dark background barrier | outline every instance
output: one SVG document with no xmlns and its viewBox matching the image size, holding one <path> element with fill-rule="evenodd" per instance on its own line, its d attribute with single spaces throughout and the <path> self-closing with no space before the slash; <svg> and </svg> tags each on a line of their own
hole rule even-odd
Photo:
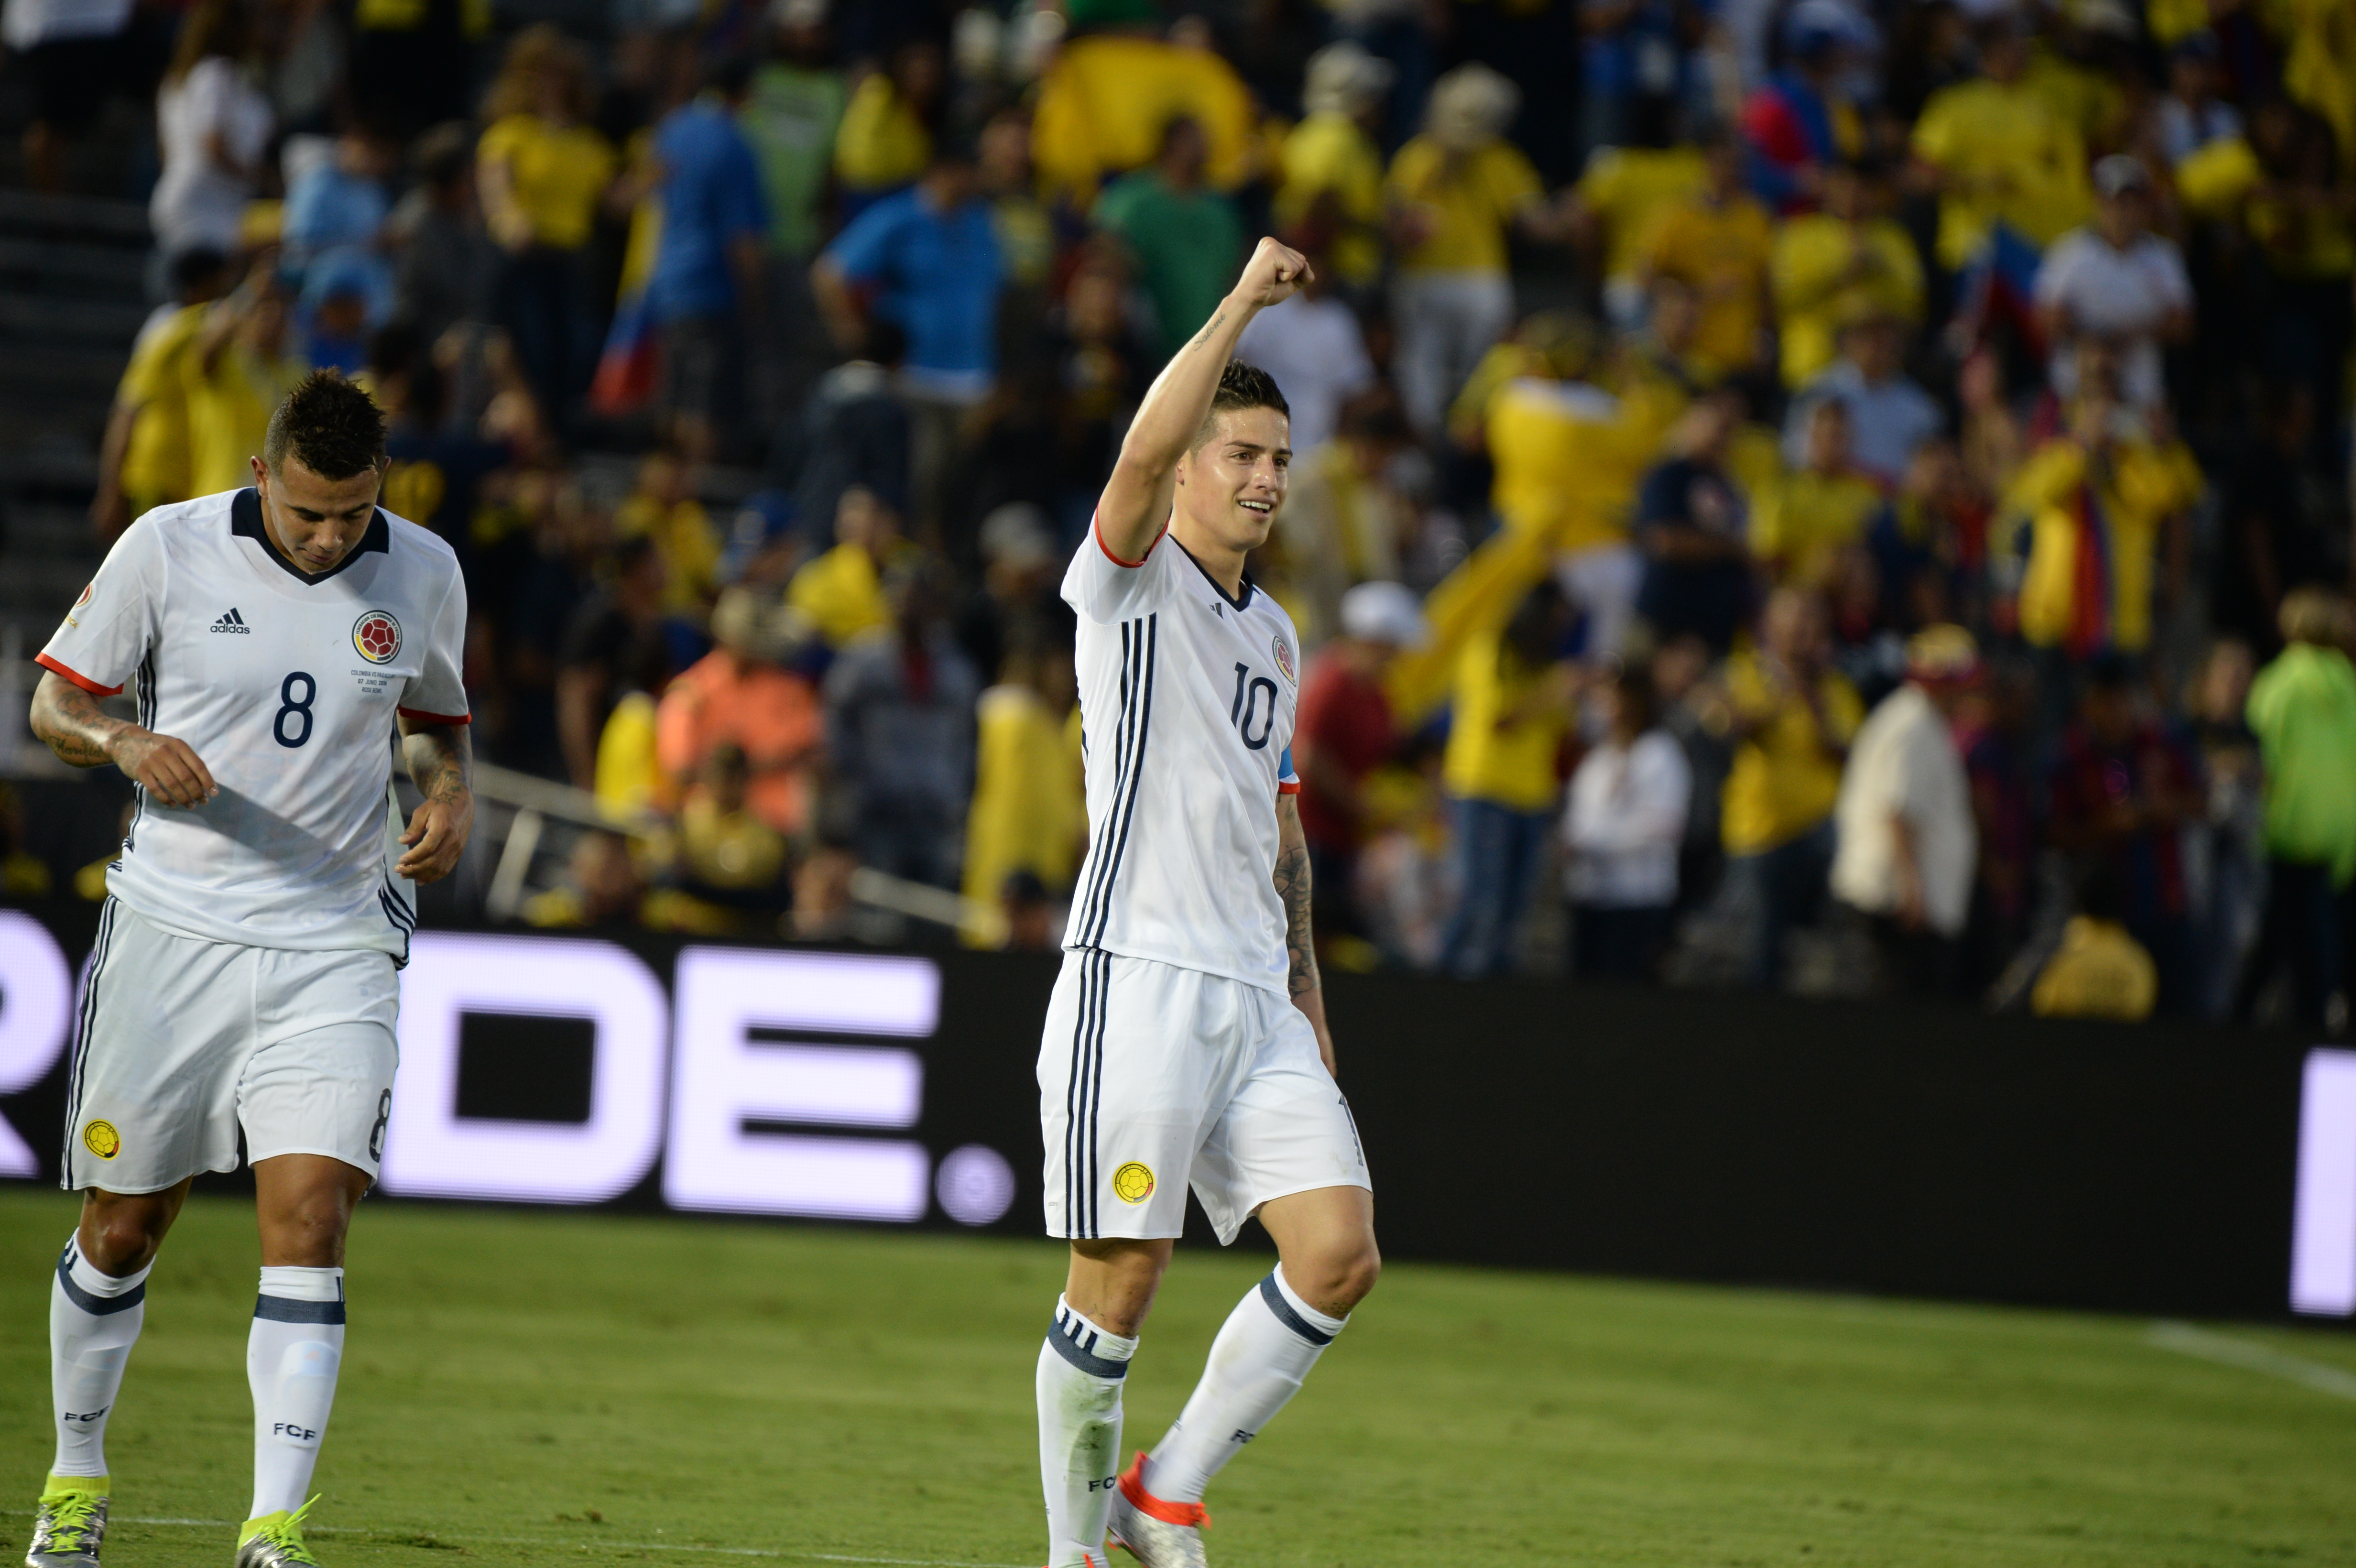
<svg viewBox="0 0 2356 1568">
<path fill-rule="evenodd" d="M 2156 1312 L 2276 1317 L 2286 1310 L 2303 1042 L 2197 1026 L 2072 1024 L 1873 1004 L 1818 1003 L 1733 994 L 1333 976 L 1327 992 L 1348 1092 L 1376 1175 L 1380 1232 L 1390 1256 Z M 991 1229 L 1035 1234 L 1039 1195 L 1033 1056 L 1056 962 L 1051 956 L 932 953 L 943 976 L 938 1031 L 913 1045 L 925 1061 L 924 1109 L 913 1133 L 934 1155 L 978 1143 L 1004 1153 L 1018 1183 L 1012 1206 Z M 579 1120 L 587 1104 L 588 1032 L 575 1026 L 470 1013 L 461 1032 L 458 1114 Z M 0 1101 L 0 1110 L 54 1168 L 66 1075 L 62 1060 L 39 1084 Z M 34 911 L 79 965 L 96 921 L 88 905 Z M 615 933 L 668 984 L 681 942 Z M 660 1168 L 616 1204 L 660 1207 Z"/>
</svg>

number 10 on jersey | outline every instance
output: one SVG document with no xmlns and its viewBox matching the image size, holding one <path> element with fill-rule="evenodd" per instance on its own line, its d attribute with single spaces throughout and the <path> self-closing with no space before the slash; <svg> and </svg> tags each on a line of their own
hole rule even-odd
<svg viewBox="0 0 2356 1568">
<path fill-rule="evenodd" d="M 1278 689 L 1275 682 L 1263 676 L 1253 676 L 1244 662 L 1235 664 L 1236 687 L 1230 717 L 1248 748 L 1256 751 L 1267 746 L 1276 714 Z M 1267 695 L 1264 713 L 1261 707 L 1263 688 Z"/>
</svg>

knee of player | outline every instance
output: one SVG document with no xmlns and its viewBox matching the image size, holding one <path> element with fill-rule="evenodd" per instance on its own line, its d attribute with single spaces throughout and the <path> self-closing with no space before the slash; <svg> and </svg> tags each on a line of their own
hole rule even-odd
<svg viewBox="0 0 2356 1568">
<path fill-rule="evenodd" d="M 160 1216 L 141 1209 L 117 1204 L 91 1211 L 84 1219 L 81 1229 L 82 1253 L 101 1273 L 118 1277 L 134 1273 L 152 1262 L 158 1252 L 166 1229 Z"/>
<path fill-rule="evenodd" d="M 1344 1262 L 1334 1286 L 1337 1298 L 1344 1303 L 1344 1311 L 1353 1308 L 1373 1292 L 1382 1271 L 1382 1260 L 1373 1238 L 1368 1235 L 1362 1245 Z"/>
<path fill-rule="evenodd" d="M 1382 1264 L 1379 1252 L 1371 1234 L 1314 1255 L 1297 1272 L 1289 1261 L 1284 1267 L 1287 1278 L 1310 1304 L 1336 1316 L 1345 1316 L 1371 1293 L 1380 1275 Z"/>
<path fill-rule="evenodd" d="M 289 1207 L 270 1218 L 265 1225 L 267 1263 L 294 1266 L 334 1267 L 342 1265 L 345 1239 L 349 1219 L 349 1211 L 331 1196 L 322 1195 Z"/>
</svg>

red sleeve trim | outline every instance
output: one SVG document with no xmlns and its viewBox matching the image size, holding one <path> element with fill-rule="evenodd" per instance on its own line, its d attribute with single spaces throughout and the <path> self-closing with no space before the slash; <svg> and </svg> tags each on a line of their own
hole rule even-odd
<svg viewBox="0 0 2356 1568">
<path fill-rule="evenodd" d="M 399 707 L 396 711 L 401 718 L 444 725 L 464 725 L 471 723 L 471 714 L 453 716 L 437 714 L 423 710 Z"/>
<path fill-rule="evenodd" d="M 82 675 L 61 663 L 45 652 L 36 656 L 36 663 L 86 691 L 100 697 L 109 697 L 120 694 L 124 688 L 122 685 L 109 686 L 103 685 Z"/>
<path fill-rule="evenodd" d="M 1278 787 L 1278 793 L 1281 795 L 1293 795 L 1301 793 L 1301 785 L 1298 781 L 1287 782 L 1280 781 Z"/>
<path fill-rule="evenodd" d="M 1101 533 L 1099 519 L 1092 514 L 1091 532 L 1104 555 L 1116 565 L 1131 570 L 1140 569 L 1146 564 L 1153 549 L 1167 531 L 1167 526 L 1150 542 L 1145 555 L 1135 560 L 1125 560 L 1113 552 L 1106 543 Z"/>
</svg>

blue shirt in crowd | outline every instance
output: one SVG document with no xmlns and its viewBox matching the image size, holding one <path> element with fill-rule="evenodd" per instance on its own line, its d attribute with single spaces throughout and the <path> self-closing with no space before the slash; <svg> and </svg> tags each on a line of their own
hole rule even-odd
<svg viewBox="0 0 2356 1568">
<path fill-rule="evenodd" d="M 337 286 L 354 286 L 367 299 L 370 323 L 381 322 L 391 311 L 393 282 L 390 261 L 374 247 L 390 212 L 390 199 L 383 186 L 344 170 L 331 157 L 299 178 L 287 193 L 282 229 L 287 268 L 304 280 L 306 296 L 317 293 L 318 284 L 311 274 L 335 270 Z"/>
<path fill-rule="evenodd" d="M 849 282 L 875 289 L 877 314 L 899 325 L 908 340 L 905 373 L 916 387 L 951 396 L 978 397 L 987 391 L 995 373 L 997 310 L 1004 267 L 988 207 L 977 199 L 948 211 L 937 211 L 921 186 L 880 200 L 858 216 L 827 252 Z"/>
<path fill-rule="evenodd" d="M 737 294 L 728 256 L 739 239 L 761 239 L 766 232 L 766 202 L 754 152 L 718 98 L 706 95 L 672 112 L 658 125 L 653 145 L 664 171 L 659 191 L 661 211 L 660 238 L 648 289 L 652 308 L 659 320 L 729 315 L 734 311 Z"/>
</svg>

